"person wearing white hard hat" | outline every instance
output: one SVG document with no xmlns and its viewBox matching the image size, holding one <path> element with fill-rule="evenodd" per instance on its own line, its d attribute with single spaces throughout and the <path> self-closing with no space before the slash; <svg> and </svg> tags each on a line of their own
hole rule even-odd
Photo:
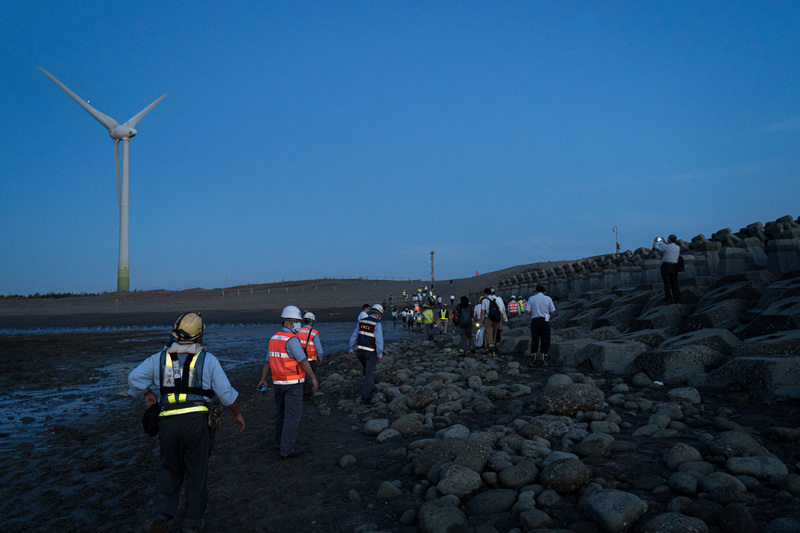
<svg viewBox="0 0 800 533">
<path fill-rule="evenodd" d="M 217 358 L 202 347 L 204 326 L 198 313 L 185 313 L 176 320 L 169 343 L 158 353 L 151 356 L 130 372 L 128 377 L 129 395 L 143 395 L 149 412 L 156 410 L 158 425 L 150 435 L 159 434 L 160 466 L 156 481 L 152 512 L 153 520 L 150 531 L 168 533 L 169 522 L 177 513 L 181 491 L 185 481 L 184 505 L 179 524 L 183 531 L 191 532 L 198 531 L 204 526 L 203 516 L 208 498 L 207 480 L 209 455 L 213 446 L 215 429 L 210 428 L 208 403 L 215 396 L 233 412 L 233 424 L 243 432 L 245 423 L 238 405 L 238 393 L 230 384 Z M 150 388 L 158 390 L 158 397 Z"/>
<path fill-rule="evenodd" d="M 303 326 L 297 336 L 300 341 L 304 351 L 315 375 L 319 380 L 319 367 L 322 363 L 324 354 L 319 335 L 319 331 L 313 328 L 317 317 L 311 312 L 305 312 L 303 315 Z M 313 395 L 310 382 L 306 380 L 304 388 L 304 397 L 308 398 Z"/>
<path fill-rule="evenodd" d="M 311 378 L 313 392 L 318 389 L 318 381 L 305 354 L 297 334 L 301 329 L 303 319 L 299 308 L 291 305 L 284 308 L 281 315 L 283 327 L 269 340 L 269 346 L 258 389 L 263 390 L 267 384 L 267 376 L 271 372 L 274 386 L 275 412 L 275 447 L 280 450 L 280 457 L 284 459 L 300 456 L 303 452 L 295 447 L 302 410 L 303 390 L 305 380 Z"/>
<path fill-rule="evenodd" d="M 375 365 L 379 363 L 383 355 L 383 340 L 382 327 L 380 321 L 384 310 L 381 304 L 375 304 L 370 308 L 368 316 L 360 320 L 349 341 L 349 357 L 353 358 L 355 350 L 364 371 L 364 378 L 361 391 L 361 401 L 365 404 L 371 404 L 374 385 Z"/>
</svg>

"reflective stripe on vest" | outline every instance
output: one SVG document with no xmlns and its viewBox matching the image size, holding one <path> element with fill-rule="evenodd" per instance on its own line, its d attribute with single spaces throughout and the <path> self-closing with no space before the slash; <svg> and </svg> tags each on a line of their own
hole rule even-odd
<svg viewBox="0 0 800 533">
<path fill-rule="evenodd" d="M 361 350 L 373 352 L 376 351 L 376 344 L 374 331 L 379 320 L 371 315 L 359 321 L 358 325 L 357 348 Z"/>
<path fill-rule="evenodd" d="M 441 309 L 440 312 L 440 319 L 444 321 L 446 321 L 448 320 L 447 311 L 446 309 Z"/>
<path fill-rule="evenodd" d="M 286 346 L 288 341 L 297 337 L 294 333 L 281 331 L 271 337 L 269 344 L 269 363 L 272 374 L 272 380 L 274 384 L 281 385 L 290 385 L 304 382 L 305 378 L 305 372 L 296 360 L 289 355 Z"/>
<path fill-rule="evenodd" d="M 308 326 L 303 326 L 297 336 L 300 341 L 306 355 L 309 361 L 313 361 L 316 360 L 318 355 L 316 349 L 315 342 L 314 342 L 319 333 L 317 330 L 313 329 Z"/>
<path fill-rule="evenodd" d="M 205 350 L 201 349 L 197 354 L 190 354 L 189 376 L 183 376 L 179 358 L 165 351 L 163 356 L 165 363 L 162 369 L 162 388 L 177 388 L 177 380 L 181 380 L 182 388 L 197 387 L 199 390 L 202 386 L 202 375 L 198 376 L 195 371 L 195 367 L 198 361 L 202 361 L 200 368 L 201 373 L 204 362 Z M 162 410 L 159 416 L 170 416 L 192 412 L 207 412 L 208 408 L 204 403 L 204 397 L 198 394 L 190 393 L 174 393 L 162 394 Z M 178 404 L 191 404 L 186 407 L 177 407 Z"/>
<path fill-rule="evenodd" d="M 513 314 L 518 314 L 519 310 L 518 302 L 513 300 L 509 303 L 509 312 Z"/>
</svg>

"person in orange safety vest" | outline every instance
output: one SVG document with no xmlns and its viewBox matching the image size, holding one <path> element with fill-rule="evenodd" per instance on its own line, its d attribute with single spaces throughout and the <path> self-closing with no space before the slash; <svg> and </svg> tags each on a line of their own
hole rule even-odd
<svg viewBox="0 0 800 533">
<path fill-rule="evenodd" d="M 324 352 L 319 337 L 319 332 L 313 327 L 316 321 L 315 315 L 311 312 L 306 312 L 303 316 L 304 325 L 301 329 L 297 336 L 312 368 L 315 374 L 319 379 L 319 366 L 322 364 Z M 304 397 L 308 398 L 313 395 L 310 384 L 307 380 L 304 389 Z"/>
<path fill-rule="evenodd" d="M 312 392 L 318 389 L 318 382 L 313 370 L 304 352 L 297 334 L 302 328 L 302 317 L 299 308 L 290 305 L 285 307 L 281 315 L 283 321 L 281 330 L 272 336 L 269 342 L 269 350 L 258 387 L 263 392 L 266 388 L 268 375 L 271 371 L 274 388 L 275 412 L 275 447 L 280 450 L 281 459 L 285 459 L 300 456 L 303 452 L 295 447 L 299 424 L 302 412 L 303 385 L 308 377 L 312 383 Z"/>
</svg>

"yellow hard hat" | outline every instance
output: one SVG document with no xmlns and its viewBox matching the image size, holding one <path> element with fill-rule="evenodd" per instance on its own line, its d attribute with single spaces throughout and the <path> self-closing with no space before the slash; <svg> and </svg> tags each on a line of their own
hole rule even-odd
<svg viewBox="0 0 800 533">
<path fill-rule="evenodd" d="M 202 320 L 200 315 L 192 312 L 181 315 L 176 321 L 172 331 L 175 338 L 179 341 L 187 341 L 197 339 L 202 335 L 204 328 Z"/>
</svg>

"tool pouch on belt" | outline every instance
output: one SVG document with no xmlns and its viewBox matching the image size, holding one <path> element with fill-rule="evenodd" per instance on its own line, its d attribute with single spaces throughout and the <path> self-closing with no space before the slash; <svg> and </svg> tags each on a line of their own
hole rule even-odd
<svg viewBox="0 0 800 533">
<path fill-rule="evenodd" d="M 161 411 L 160 405 L 157 403 L 153 403 L 145 412 L 142 418 L 142 424 L 144 432 L 151 437 L 157 436 L 159 430 L 158 425 L 158 418 Z"/>
<path fill-rule="evenodd" d="M 223 407 L 220 403 L 216 402 L 212 402 L 208 407 L 209 408 L 208 417 L 208 425 L 210 429 L 217 429 L 221 425 L 222 417 Z"/>
</svg>

